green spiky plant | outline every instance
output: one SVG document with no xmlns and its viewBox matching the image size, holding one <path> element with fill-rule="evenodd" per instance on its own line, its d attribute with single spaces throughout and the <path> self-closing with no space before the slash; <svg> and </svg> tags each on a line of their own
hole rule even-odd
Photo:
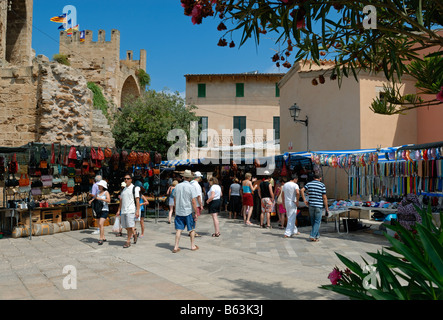
<svg viewBox="0 0 443 320">
<path fill-rule="evenodd" d="M 438 227 L 432 220 L 431 205 L 425 209 L 415 208 L 422 218 L 422 222 L 409 230 L 398 224 L 386 226 L 395 232 L 395 237 L 385 234 L 391 246 L 385 250 L 367 254 L 375 259 L 375 263 L 370 265 L 363 259 L 365 264 L 363 267 L 340 254 L 336 253 L 341 262 L 347 267 L 343 272 L 336 266 L 327 278 L 331 279 L 332 284 L 319 286 L 321 288 L 339 293 L 352 299 L 365 300 L 443 300 L 443 236 L 441 223 Z M 368 270 L 376 271 L 376 276 L 371 276 Z M 443 213 L 440 213 L 440 221 L 442 221 Z"/>
</svg>

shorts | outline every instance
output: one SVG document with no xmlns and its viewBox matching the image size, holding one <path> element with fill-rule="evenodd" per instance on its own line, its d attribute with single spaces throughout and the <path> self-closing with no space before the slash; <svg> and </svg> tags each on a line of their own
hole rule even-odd
<svg viewBox="0 0 443 320">
<path fill-rule="evenodd" d="M 272 204 L 271 198 L 262 198 L 261 203 L 261 212 L 264 213 L 271 213 L 273 206 L 273 202 Z"/>
<path fill-rule="evenodd" d="M 102 211 L 101 214 L 96 218 L 100 219 L 101 218 L 106 219 L 108 217 L 109 211 Z"/>
<path fill-rule="evenodd" d="M 126 229 L 127 228 L 134 228 L 135 226 L 135 213 L 131 214 L 122 214 L 120 215 L 120 219 L 121 227 Z"/>
<path fill-rule="evenodd" d="M 209 203 L 209 207 L 208 211 L 210 214 L 214 213 L 218 213 L 220 211 L 220 207 L 221 201 L 220 199 L 215 199 L 217 200 L 213 200 Z"/>
<path fill-rule="evenodd" d="M 246 206 L 253 206 L 254 204 L 252 193 L 244 193 L 243 196 L 243 205 Z"/>
<path fill-rule="evenodd" d="M 195 229 L 195 222 L 193 216 L 192 218 L 192 214 L 190 214 L 186 216 L 177 216 L 176 214 L 174 221 L 176 231 L 177 230 L 184 230 L 185 226 L 187 227 L 187 231 L 190 231 Z"/>
<path fill-rule="evenodd" d="M 241 197 L 239 196 L 235 196 L 231 195 L 231 199 L 229 205 L 230 207 L 230 211 L 233 212 L 237 213 L 241 213 L 242 206 Z"/>
</svg>

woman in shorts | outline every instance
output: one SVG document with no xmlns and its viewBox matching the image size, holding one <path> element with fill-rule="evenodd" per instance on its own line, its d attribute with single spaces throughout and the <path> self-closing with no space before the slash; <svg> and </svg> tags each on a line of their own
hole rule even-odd
<svg viewBox="0 0 443 320">
<path fill-rule="evenodd" d="M 212 177 L 209 179 L 210 189 L 208 193 L 208 198 L 207 202 L 209 206 L 208 211 L 212 216 L 214 225 L 215 233 L 212 234 L 212 237 L 219 237 L 220 235 L 218 216 L 219 211 L 220 211 L 221 200 L 222 193 L 221 188 L 218 184 L 218 180 L 216 177 Z"/>
</svg>

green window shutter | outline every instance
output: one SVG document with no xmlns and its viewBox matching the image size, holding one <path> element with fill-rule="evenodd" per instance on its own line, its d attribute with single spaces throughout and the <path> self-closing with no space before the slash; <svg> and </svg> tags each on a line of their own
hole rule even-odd
<svg viewBox="0 0 443 320">
<path fill-rule="evenodd" d="M 236 97 L 244 97 L 244 83 L 236 83 Z"/>
<path fill-rule="evenodd" d="M 198 84 L 198 97 L 201 98 L 205 98 L 206 96 L 206 84 L 202 83 L 204 84 Z"/>
<path fill-rule="evenodd" d="M 238 130 L 240 133 L 241 134 L 246 128 L 246 116 L 234 116 L 233 121 L 233 128 Z M 234 135 L 233 140 L 234 138 L 234 143 L 240 139 L 241 146 L 242 144 L 243 146 L 246 142 L 246 138 L 244 135 L 239 138 L 237 135 Z"/>
<path fill-rule="evenodd" d="M 275 86 L 275 97 L 280 97 L 280 90 L 278 86 L 278 83 L 276 83 Z"/>
<path fill-rule="evenodd" d="M 273 124 L 274 134 L 274 138 L 275 140 L 280 139 L 280 117 L 273 117 Z"/>
<path fill-rule="evenodd" d="M 208 130 L 208 117 L 200 117 L 199 122 L 199 141 L 198 146 L 201 147 L 207 147 L 208 140 L 208 136 L 207 132 L 203 134 L 202 135 L 202 131 L 207 130 Z"/>
</svg>

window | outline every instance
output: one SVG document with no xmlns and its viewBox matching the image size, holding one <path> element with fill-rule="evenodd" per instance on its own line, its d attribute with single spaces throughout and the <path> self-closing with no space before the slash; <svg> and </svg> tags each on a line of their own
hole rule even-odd
<svg viewBox="0 0 443 320">
<path fill-rule="evenodd" d="M 206 147 L 208 142 L 208 131 L 207 133 L 208 127 L 208 117 L 200 117 L 199 122 L 199 138 L 198 147 Z M 207 130 L 203 133 L 201 133 L 205 130 Z"/>
<path fill-rule="evenodd" d="M 205 98 L 206 96 L 206 84 L 202 83 L 200 84 L 198 84 L 198 97 L 201 98 Z"/>
<path fill-rule="evenodd" d="M 275 83 L 275 97 L 280 97 L 280 90 L 278 84 L 279 83 Z"/>
<path fill-rule="evenodd" d="M 274 139 L 276 140 L 280 139 L 280 117 L 273 117 L 273 123 L 274 135 Z"/>
<path fill-rule="evenodd" d="M 245 145 L 246 138 L 245 136 L 246 132 L 243 132 L 246 129 L 246 116 L 234 116 L 233 121 L 234 136 L 233 137 L 234 144 L 237 144 L 240 140 L 241 145 Z M 243 135 L 242 136 L 242 131 L 243 133 Z"/>
<path fill-rule="evenodd" d="M 236 83 L 236 97 L 244 97 L 244 83 Z"/>
</svg>

